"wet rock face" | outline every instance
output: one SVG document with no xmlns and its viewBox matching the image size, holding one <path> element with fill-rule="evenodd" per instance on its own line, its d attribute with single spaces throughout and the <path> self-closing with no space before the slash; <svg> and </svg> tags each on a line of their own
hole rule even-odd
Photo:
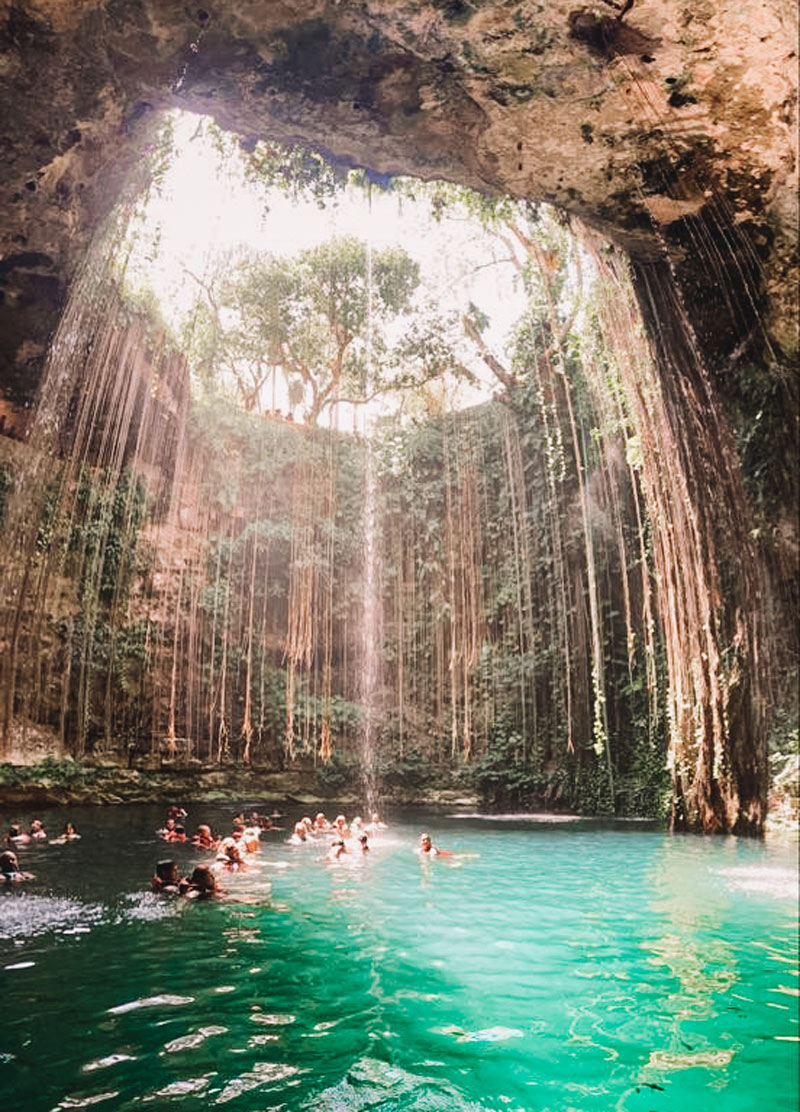
<svg viewBox="0 0 800 1112">
<path fill-rule="evenodd" d="M 754 332 L 757 315 L 763 313 L 772 345 L 786 354 L 794 343 L 791 251 L 796 227 L 796 170 L 793 158 L 794 51 L 793 6 L 780 0 L 721 4 L 703 0 L 606 0 L 581 6 L 576 0 L 524 0 L 517 5 L 484 0 L 368 0 L 360 5 L 341 0 L 232 0 L 216 9 L 163 0 L 0 0 L 0 386 L 13 401 L 30 395 L 68 283 L 97 223 L 117 199 L 161 110 L 173 106 L 214 115 L 223 126 L 251 136 L 307 140 L 347 163 L 457 181 L 479 188 L 554 202 L 599 228 L 642 261 L 668 251 L 710 363 L 724 363 Z"/>
</svg>

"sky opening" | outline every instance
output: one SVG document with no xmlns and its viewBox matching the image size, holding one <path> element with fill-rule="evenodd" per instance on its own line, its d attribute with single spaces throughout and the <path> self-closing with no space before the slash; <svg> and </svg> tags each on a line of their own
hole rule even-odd
<svg viewBox="0 0 800 1112">
<path fill-rule="evenodd" d="M 256 252 L 291 258 L 306 249 L 338 237 L 355 236 L 377 251 L 387 247 L 401 247 L 419 264 L 421 280 L 415 297 L 443 316 L 464 313 L 476 305 L 489 321 L 484 336 L 492 348 L 503 352 L 512 329 L 524 310 L 526 296 L 506 246 L 461 205 L 452 204 L 438 221 L 434 216 L 429 195 L 415 200 L 406 189 L 399 192 L 349 185 L 322 203 L 296 189 L 272 187 L 247 179 L 245 150 L 231 136 L 220 136 L 209 119 L 182 112 L 171 113 L 162 137 L 169 135 L 168 165 L 140 205 L 134 221 L 125 276 L 129 291 L 154 299 L 162 317 L 175 336 L 184 335 L 203 287 L 219 268 L 235 269 L 237 257 Z M 464 338 L 461 354 L 475 377 L 475 382 L 442 382 L 440 404 L 448 408 L 460 408 L 487 400 L 499 384 Z M 399 408 L 396 397 L 337 414 L 337 421 L 359 423 Z M 288 413 L 291 407 L 286 385 L 276 375 L 258 404 L 261 410 Z"/>
</svg>

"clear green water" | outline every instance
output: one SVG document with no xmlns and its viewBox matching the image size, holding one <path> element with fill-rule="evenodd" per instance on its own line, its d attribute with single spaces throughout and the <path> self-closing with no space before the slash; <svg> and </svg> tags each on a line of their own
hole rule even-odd
<svg viewBox="0 0 800 1112">
<path fill-rule="evenodd" d="M 518 1110 L 654 1112 L 697 1109 L 749 1112 L 766 1102 L 772 1111 L 798 1108 L 797 847 L 667 836 L 645 825 L 581 822 L 488 821 L 419 815 L 397 820 L 363 866 L 326 867 L 317 848 L 285 846 L 278 835 L 266 836 L 259 868 L 228 880 L 228 900 L 216 903 L 169 902 L 148 893 L 148 880 L 162 847 L 152 836 L 164 813 L 155 807 L 69 810 L 84 838 L 70 845 L 29 848 L 20 854 L 37 881 L 0 894 L 0 1106 L 7 1112 L 70 1108 L 187 1110 L 230 1104 L 232 1110 Z M 478 857 L 420 863 L 413 851 L 416 834 L 426 826 L 442 846 Z M 188 826 L 205 819 L 226 830 L 232 809 L 192 806 Z M 67 814 L 52 810 L 43 816 L 53 833 Z M 185 868 L 199 858 L 188 846 L 175 851 Z"/>
</svg>

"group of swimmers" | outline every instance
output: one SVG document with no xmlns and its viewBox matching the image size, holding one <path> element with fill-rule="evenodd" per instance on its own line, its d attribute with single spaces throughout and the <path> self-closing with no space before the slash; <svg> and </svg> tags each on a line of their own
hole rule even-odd
<svg viewBox="0 0 800 1112">
<path fill-rule="evenodd" d="M 190 875 L 181 878 L 176 861 L 169 859 L 158 861 L 151 882 L 152 891 L 167 895 L 183 895 L 189 898 L 207 898 L 219 892 L 219 876 L 227 872 L 248 871 L 259 851 L 262 832 L 283 830 L 273 820 L 282 817 L 277 814 L 268 817 L 254 811 L 245 816 L 242 812 L 234 817 L 231 833 L 223 837 L 215 836 L 208 824 L 199 824 L 193 836 L 188 836 L 181 822 L 187 815 L 182 808 L 170 807 L 164 826 L 156 833 L 162 840 L 186 842 L 199 849 L 215 853 L 214 864 L 196 866 Z M 364 857 L 370 853 L 369 839 L 387 827 L 378 813 L 373 813 L 368 824 L 358 815 L 349 823 L 342 813 L 331 822 L 320 811 L 313 820 L 307 816 L 295 823 L 287 842 L 294 846 L 327 841 L 328 847 L 323 860 L 328 863 L 345 863 L 349 857 Z"/>
<path fill-rule="evenodd" d="M 11 824 L 3 840 L 7 848 L 0 855 L 0 884 L 10 884 L 35 879 L 35 875 L 20 868 L 19 860 L 16 852 L 17 848 L 33 843 L 63 844 L 80 838 L 73 824 L 68 821 L 64 823 L 61 835 L 49 840 L 47 832 L 41 819 L 33 819 L 27 832 L 19 824 Z"/>
<path fill-rule="evenodd" d="M 346 817 L 342 814 L 337 815 L 333 822 L 329 822 L 324 813 L 319 811 L 313 821 L 307 815 L 295 824 L 289 843 L 295 845 L 333 838 L 324 860 L 330 862 L 339 862 L 349 853 L 354 852 L 358 855 L 365 856 L 370 852 L 369 838 L 386 829 L 386 824 L 382 822 L 377 812 L 372 813 L 369 823 L 365 823 L 360 816 L 355 816 L 349 826 Z"/>
<path fill-rule="evenodd" d="M 183 823 L 188 814 L 183 807 L 170 806 L 164 824 L 155 834 L 164 841 L 191 844 L 194 848 L 215 854 L 213 864 L 198 864 L 188 876 L 181 877 L 177 863 L 171 859 L 158 860 L 151 882 L 152 891 L 167 895 L 181 895 L 190 898 L 207 898 L 218 893 L 218 873 L 246 871 L 259 851 L 262 832 L 283 830 L 273 820 L 280 819 L 280 815 L 265 816 L 254 810 L 247 815 L 240 813 L 234 817 L 230 835 L 216 836 L 208 824 L 200 823 L 190 837 Z M 370 839 L 387 828 L 377 812 L 372 812 L 368 824 L 358 815 L 349 823 L 342 813 L 331 822 L 319 811 L 313 820 L 307 815 L 295 823 L 287 844 L 300 845 L 325 841 L 329 844 L 322 861 L 343 864 L 350 860 L 366 857 L 370 852 Z M 0 883 L 8 884 L 34 879 L 34 875 L 20 868 L 15 848 L 34 842 L 47 842 L 49 837 L 41 819 L 33 819 L 27 832 L 18 824 L 11 824 L 4 840 L 8 848 L 0 856 Z M 419 836 L 417 852 L 421 857 L 452 856 L 435 846 L 429 834 L 424 833 Z M 50 840 L 51 844 L 61 844 L 80 838 L 73 824 L 67 820 L 60 836 Z"/>
</svg>

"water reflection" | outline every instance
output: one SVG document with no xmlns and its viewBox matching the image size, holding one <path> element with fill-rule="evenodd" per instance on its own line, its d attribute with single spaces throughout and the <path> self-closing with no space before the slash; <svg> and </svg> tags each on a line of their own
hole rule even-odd
<svg viewBox="0 0 800 1112">
<path fill-rule="evenodd" d="M 68 897 L 39 895 L 26 890 L 0 888 L 0 940 L 29 939 L 51 932 L 64 936 L 86 933 L 106 919 L 106 909 L 100 904 L 84 904 Z"/>
<path fill-rule="evenodd" d="M 661 993 L 672 982 L 673 987 L 661 997 L 661 1007 L 667 1016 L 665 1045 L 651 1049 L 648 1060 L 639 1077 L 639 1082 L 652 1083 L 654 1078 L 663 1078 L 671 1071 L 697 1068 L 719 1070 L 728 1067 L 738 1047 L 731 1045 L 730 1036 L 708 1021 L 716 1019 L 725 1005 L 722 998 L 732 990 L 738 979 L 736 958 L 733 947 L 725 938 L 724 923 L 730 911 L 730 900 L 723 889 L 710 883 L 707 858 L 700 853 L 704 843 L 688 839 L 675 838 L 666 840 L 661 853 L 655 856 L 652 886 L 657 896 L 651 907 L 668 928 L 661 936 L 644 942 L 648 963 L 657 973 Z M 723 852 L 736 853 L 736 841 L 731 839 L 721 845 Z M 729 1042 L 727 1046 L 717 1045 L 722 1039 Z"/>
</svg>

